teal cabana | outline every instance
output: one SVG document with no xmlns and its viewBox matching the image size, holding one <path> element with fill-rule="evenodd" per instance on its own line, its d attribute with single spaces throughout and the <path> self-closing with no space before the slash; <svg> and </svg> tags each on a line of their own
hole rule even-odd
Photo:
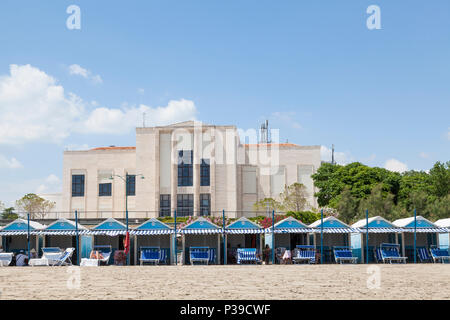
<svg viewBox="0 0 450 320">
<path fill-rule="evenodd" d="M 314 234 L 314 229 L 309 227 L 305 224 L 298 220 L 292 217 L 288 217 L 274 224 L 274 235 L 272 232 L 272 227 L 265 228 L 265 244 L 268 245 L 272 250 L 272 238 L 274 237 L 275 255 L 280 260 L 282 255 L 285 250 L 294 250 L 297 245 L 308 245 L 313 244 L 313 239 L 310 235 Z"/>
<path fill-rule="evenodd" d="M 76 242 L 77 228 L 78 226 L 78 234 L 80 242 L 82 242 L 83 237 L 88 237 L 89 240 L 91 236 L 88 236 L 89 230 L 84 226 L 80 224 L 76 227 L 76 222 L 63 218 L 61 218 L 53 222 L 40 233 L 43 237 L 42 247 L 58 247 L 64 250 L 64 249 L 72 247 L 76 249 L 73 255 L 72 261 L 78 261 L 78 250 Z M 41 251 L 39 254 L 41 255 Z"/>
<path fill-rule="evenodd" d="M 426 248 L 427 250 L 432 246 L 439 246 L 439 234 L 448 232 L 446 228 L 441 228 L 425 218 L 421 216 L 416 216 L 416 229 L 415 226 L 414 217 L 395 220 L 393 224 L 398 227 L 404 229 L 401 236 L 402 240 L 402 255 L 408 257 L 407 262 L 414 262 L 414 257 L 416 253 L 414 253 L 414 230 L 416 230 L 416 248 Z"/>
<path fill-rule="evenodd" d="M 450 247 L 450 218 L 445 218 L 447 219 L 441 219 L 436 221 L 434 224 L 440 228 L 446 228 L 448 232 L 444 233 L 439 233 L 439 237 L 438 242 L 439 242 L 439 246 L 444 249 L 449 249 Z"/>
<path fill-rule="evenodd" d="M 18 218 L 5 226 L 1 229 L 0 234 L 2 241 L 3 250 L 6 252 L 11 252 L 18 253 L 21 249 L 28 253 L 28 241 L 27 237 L 28 233 L 28 223 L 26 219 Z M 30 221 L 30 250 L 33 249 L 39 252 L 40 246 L 40 233 L 46 226 L 34 221 Z"/>
<path fill-rule="evenodd" d="M 258 253 L 261 254 L 263 249 L 262 234 L 264 233 L 264 229 L 257 224 L 244 217 L 242 217 L 228 225 L 225 229 L 225 237 L 224 242 L 226 243 L 226 247 L 227 263 L 231 263 L 237 260 L 236 253 L 238 248 L 256 248 Z"/>
<path fill-rule="evenodd" d="M 124 240 L 127 230 L 126 225 L 120 222 L 113 218 L 109 218 L 102 222 L 91 229 L 89 233 L 91 236 L 91 244 L 90 249 L 88 241 L 82 244 L 82 251 L 83 257 L 85 252 L 91 251 L 96 246 L 111 246 L 112 250 L 111 257 L 109 261 L 109 265 L 113 263 L 114 252 L 117 250 L 124 250 Z M 134 249 L 133 246 L 134 245 L 130 237 L 130 253 Z M 129 262 L 132 264 L 132 261 Z"/>
<path fill-rule="evenodd" d="M 189 247 L 209 247 L 209 263 L 219 264 L 220 251 L 221 245 L 221 234 L 223 234 L 223 229 L 202 217 L 199 218 L 177 231 L 182 235 L 182 246 L 183 264 L 190 264 L 190 258 Z"/>
<path fill-rule="evenodd" d="M 320 253 L 321 247 L 321 233 L 323 230 L 323 247 L 324 263 L 328 263 L 333 262 L 333 247 L 338 246 L 342 246 L 349 247 L 351 242 L 351 234 L 359 232 L 359 230 L 351 227 L 335 217 L 330 216 L 323 219 L 323 225 L 321 220 L 318 220 L 308 226 L 315 229 L 315 233 L 312 235 L 313 241 L 309 241 L 316 246 L 317 253 Z"/>
<path fill-rule="evenodd" d="M 134 236 L 134 258 L 135 264 L 139 264 L 140 250 L 141 247 L 159 247 L 161 254 L 160 263 L 172 264 L 172 257 L 171 252 L 173 252 L 173 245 L 174 229 L 155 218 L 151 218 L 132 230 L 129 234 Z"/>
<path fill-rule="evenodd" d="M 380 216 L 377 216 L 368 218 L 368 225 L 366 219 L 362 219 L 353 224 L 351 228 L 359 229 L 359 232 L 351 233 L 351 245 L 354 256 L 358 257 L 359 262 L 364 263 L 366 262 L 367 240 L 367 230 L 369 234 L 368 253 L 368 262 L 371 263 L 377 262 L 376 260 L 375 249 L 384 243 L 400 244 L 400 236 L 403 230 L 402 228 L 397 227 L 387 220 Z"/>
</svg>

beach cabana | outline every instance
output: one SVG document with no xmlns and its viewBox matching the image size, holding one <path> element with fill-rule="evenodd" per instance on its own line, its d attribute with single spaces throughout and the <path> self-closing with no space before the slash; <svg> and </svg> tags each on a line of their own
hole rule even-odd
<svg viewBox="0 0 450 320">
<path fill-rule="evenodd" d="M 447 219 L 441 219 L 436 221 L 434 224 L 440 228 L 444 228 L 448 229 L 446 233 L 439 233 L 439 237 L 438 241 L 440 248 L 446 249 L 450 249 L 450 218 L 445 218 Z"/>
<path fill-rule="evenodd" d="M 117 250 L 124 250 L 124 240 L 126 233 L 126 225 L 120 222 L 113 218 L 109 218 L 102 222 L 91 229 L 89 233 L 92 236 L 91 241 L 91 245 L 88 249 L 89 242 L 87 241 L 83 243 L 83 253 L 92 251 L 95 246 L 111 246 L 112 250 L 111 257 L 109 260 L 109 264 L 113 264 L 114 260 L 114 252 Z M 132 241 L 130 239 L 130 251 L 131 253 L 133 248 L 134 250 Z"/>
<path fill-rule="evenodd" d="M 262 234 L 264 233 L 264 229 L 257 224 L 244 217 L 242 217 L 228 225 L 225 229 L 225 240 L 227 244 L 227 256 L 237 259 L 237 248 L 252 248 L 256 249 L 257 253 L 260 254 L 262 253 Z M 231 263 L 230 259 L 227 259 L 227 263 Z"/>
<path fill-rule="evenodd" d="M 298 220 L 292 217 L 288 217 L 274 224 L 275 237 L 272 232 L 272 227 L 265 228 L 265 244 L 269 245 L 270 248 L 272 248 L 272 237 L 274 236 L 274 243 L 275 249 L 279 248 L 282 250 L 294 250 L 297 245 L 309 245 L 312 239 L 308 235 L 313 233 L 314 229 L 309 227 Z M 281 255 L 283 253 L 279 250 L 278 250 Z"/>
<path fill-rule="evenodd" d="M 151 218 L 132 230 L 130 234 L 134 236 L 134 261 L 139 265 L 140 248 L 151 247 L 160 249 L 160 263 L 170 264 L 172 260 L 171 253 L 174 249 L 170 247 L 173 245 L 174 230 L 164 223 L 155 218 Z"/>
<path fill-rule="evenodd" d="M 63 250 L 67 248 L 75 248 L 71 259 L 76 264 L 78 253 L 78 249 L 76 245 L 76 222 L 63 218 L 62 218 L 55 221 L 43 230 L 42 230 L 40 234 L 43 235 L 43 247 L 58 247 Z M 78 233 L 80 242 L 81 242 L 81 238 L 88 234 L 89 230 L 85 227 L 79 224 L 78 225 Z"/>
<path fill-rule="evenodd" d="M 28 242 L 27 238 L 28 230 L 28 223 L 26 219 L 18 218 L 5 226 L 1 229 L 0 234 L 2 238 L 2 244 L 4 252 L 12 252 L 17 253 L 21 250 L 28 251 Z M 40 231 L 44 229 L 46 226 L 34 221 L 30 221 L 30 250 L 34 249 L 39 253 L 40 246 L 39 242 L 40 236 L 39 238 Z"/>
<path fill-rule="evenodd" d="M 408 257 L 408 262 L 414 262 L 414 258 L 416 254 L 414 251 L 414 230 L 416 230 L 416 249 L 421 248 L 426 248 L 428 251 L 431 246 L 439 246 L 439 234 L 448 232 L 447 228 L 441 228 L 425 218 L 421 216 L 416 216 L 416 227 L 415 229 L 414 217 L 399 219 L 393 222 L 394 225 L 404 230 L 401 237 L 402 249 L 402 255 Z"/>
<path fill-rule="evenodd" d="M 219 264 L 221 243 L 221 236 L 223 232 L 223 229 L 202 217 L 199 218 L 177 231 L 182 234 L 182 247 L 184 260 L 184 264 L 190 264 L 190 256 L 189 247 L 208 248 L 209 252 L 209 264 Z"/>
<path fill-rule="evenodd" d="M 402 233 L 402 228 L 397 227 L 392 223 L 380 216 L 377 216 L 368 218 L 368 225 L 367 223 L 366 219 L 362 219 L 353 224 L 352 227 L 360 231 L 351 234 L 351 245 L 353 254 L 359 258 L 359 262 L 366 263 L 367 239 L 367 226 L 368 226 L 369 240 L 368 250 L 369 258 L 369 263 L 373 263 L 377 261 L 375 251 L 380 245 L 384 243 L 399 244 L 400 239 L 399 235 Z"/>
<path fill-rule="evenodd" d="M 349 247 L 351 242 L 351 234 L 354 233 L 359 232 L 358 230 L 349 226 L 335 217 L 330 216 L 323 219 L 323 225 L 321 220 L 318 220 L 309 225 L 310 228 L 314 228 L 315 232 L 313 235 L 313 239 L 312 243 L 316 246 L 317 253 L 320 253 L 321 247 L 321 230 L 323 230 L 323 255 L 324 257 L 323 262 L 325 263 L 334 262 L 333 253 L 333 247 L 337 246 L 342 247 Z"/>
</svg>

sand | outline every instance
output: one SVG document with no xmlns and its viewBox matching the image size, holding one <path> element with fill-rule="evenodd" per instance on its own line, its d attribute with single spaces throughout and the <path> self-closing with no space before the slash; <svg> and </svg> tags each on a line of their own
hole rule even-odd
<svg viewBox="0 0 450 320">
<path fill-rule="evenodd" d="M 315 299 L 450 299 L 450 264 L 419 264 L 417 265 L 369 265 L 370 270 L 366 265 L 271 265 L 253 266 L 136 266 L 124 267 L 114 266 L 92 267 L 6 267 L 0 268 L 0 299 L 161 299 Z"/>
</svg>

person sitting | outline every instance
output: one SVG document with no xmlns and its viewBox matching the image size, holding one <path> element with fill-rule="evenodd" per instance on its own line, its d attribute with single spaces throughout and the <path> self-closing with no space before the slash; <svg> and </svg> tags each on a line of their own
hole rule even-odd
<svg viewBox="0 0 450 320">
<path fill-rule="evenodd" d="M 101 252 L 101 251 L 92 250 L 90 255 L 90 259 L 95 259 L 99 260 L 104 258 Z"/>
<path fill-rule="evenodd" d="M 30 255 L 31 259 L 35 259 L 39 257 L 38 256 L 36 251 L 33 247 L 30 251 Z"/>
<path fill-rule="evenodd" d="M 263 252 L 263 260 L 266 265 L 268 265 L 270 260 L 271 249 L 268 244 L 266 244 L 264 249 Z"/>
<path fill-rule="evenodd" d="M 27 266 L 28 264 L 28 256 L 25 255 L 24 250 L 20 250 L 19 254 L 17 255 L 15 260 L 16 262 L 16 266 Z"/>
<path fill-rule="evenodd" d="M 292 263 L 292 259 L 291 252 L 290 250 L 286 249 L 283 255 L 282 259 L 282 263 L 285 264 L 289 264 L 287 263 L 291 264 Z"/>
</svg>

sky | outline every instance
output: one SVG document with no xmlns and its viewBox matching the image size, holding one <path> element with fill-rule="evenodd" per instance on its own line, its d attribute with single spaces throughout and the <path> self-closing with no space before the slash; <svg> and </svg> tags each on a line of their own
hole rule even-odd
<svg viewBox="0 0 450 320">
<path fill-rule="evenodd" d="M 337 162 L 343 164 L 356 161 L 397 171 L 430 169 L 436 161 L 450 161 L 450 4 L 449 0 L 419 1 L 349 0 L 345 1 L 187 0 L 134 1 L 42 0 L 38 1 L 2 0 L 0 7 L 0 201 L 9 206 L 28 192 L 47 193 L 61 192 L 63 150 L 87 149 L 102 146 L 135 146 L 135 126 L 142 126 L 142 113 L 146 112 L 146 126 L 161 125 L 193 119 L 218 125 L 235 125 L 242 130 L 255 129 L 267 118 L 272 129 L 279 129 L 280 141 L 308 145 L 321 145 L 323 161 L 330 161 L 330 147 L 335 144 Z M 380 8 L 380 29 L 369 29 L 367 21 L 374 14 L 366 11 L 372 4 Z M 71 4 L 80 8 L 80 29 L 68 28 L 73 24 Z"/>
</svg>

